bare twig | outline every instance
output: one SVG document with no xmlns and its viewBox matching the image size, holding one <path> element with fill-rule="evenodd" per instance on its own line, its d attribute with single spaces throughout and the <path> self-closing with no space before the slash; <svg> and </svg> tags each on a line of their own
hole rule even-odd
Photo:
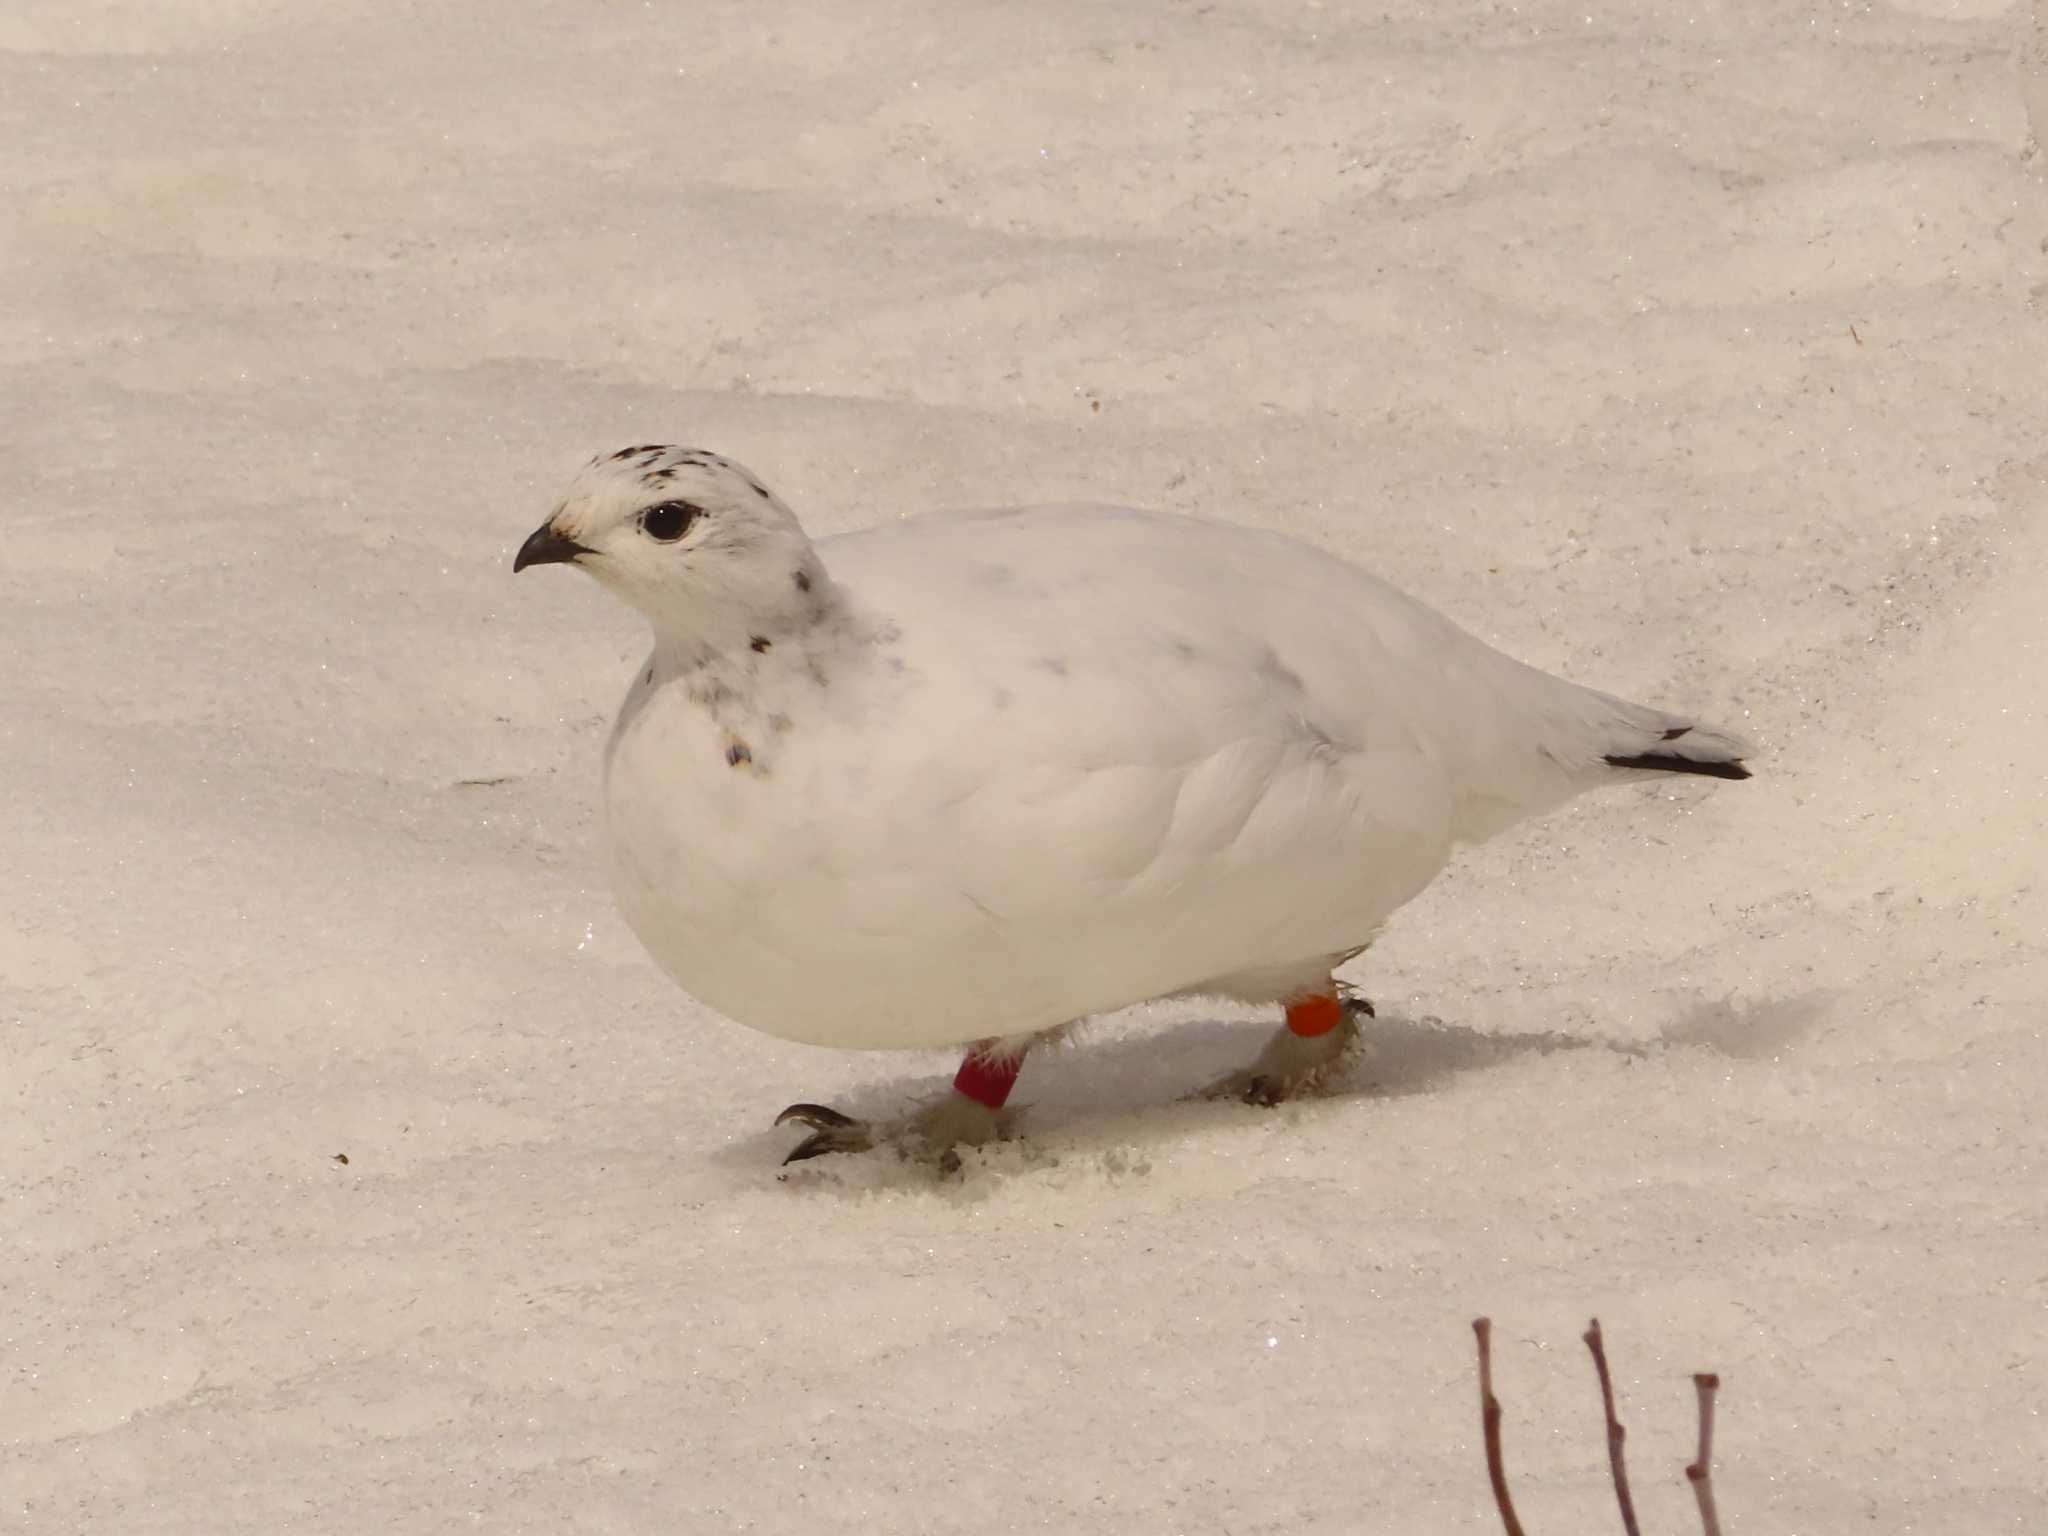
<svg viewBox="0 0 2048 1536">
<path fill-rule="evenodd" d="M 1492 1390 L 1490 1355 L 1490 1318 L 1480 1316 L 1472 1325 L 1477 1339 L 1485 1451 L 1492 1489 L 1507 1536 L 1525 1536 L 1514 1511 L 1507 1486 L 1501 1447 L 1501 1407 Z"/>
<path fill-rule="evenodd" d="M 1596 1368 L 1604 1407 L 1611 1472 L 1621 1516 L 1627 1536 L 1640 1536 L 1628 1483 L 1624 1457 L 1625 1430 L 1618 1418 L 1599 1322 L 1595 1317 L 1582 1337 L 1591 1352 Z"/>
<path fill-rule="evenodd" d="M 1479 1317 L 1472 1324 L 1477 1341 L 1485 1453 L 1494 1498 L 1507 1536 L 1525 1536 L 1509 1496 L 1503 1460 L 1501 1426 L 1503 1411 L 1492 1387 L 1489 1318 Z M 1624 1455 L 1625 1429 L 1620 1424 L 1599 1321 L 1595 1317 L 1582 1337 L 1593 1357 L 1600 1386 L 1607 1433 L 1612 1478 L 1626 1536 L 1640 1536 L 1627 1477 Z M 1694 1491 L 1705 1536 L 1722 1536 L 1711 1483 L 1712 1430 L 1715 1395 L 1719 1386 L 1718 1374 L 1700 1373 L 1693 1377 L 1698 1396 L 1698 1447 L 1696 1459 L 1684 1472 Z"/>
<path fill-rule="evenodd" d="M 1719 1383 L 1717 1374 L 1701 1373 L 1693 1377 L 1698 1396 L 1699 1437 L 1697 1459 L 1684 1470 L 1696 1496 L 1705 1536 L 1721 1536 L 1711 1484 L 1711 1445 L 1714 1399 Z"/>
</svg>

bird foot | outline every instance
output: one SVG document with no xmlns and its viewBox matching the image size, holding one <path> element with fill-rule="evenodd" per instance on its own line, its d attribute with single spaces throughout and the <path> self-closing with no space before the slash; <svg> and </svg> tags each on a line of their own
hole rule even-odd
<svg viewBox="0 0 2048 1536">
<path fill-rule="evenodd" d="M 1009 1116 L 955 1091 L 911 1114 L 886 1121 L 863 1121 L 822 1105 L 806 1103 L 791 1104 L 775 1119 L 778 1126 L 792 1121 L 811 1127 L 813 1131 L 784 1158 L 785 1165 L 832 1153 L 868 1151 L 879 1147 L 892 1147 L 904 1160 L 928 1162 L 948 1174 L 960 1168 L 959 1149 L 998 1139 L 1009 1129 Z"/>
<path fill-rule="evenodd" d="M 1315 1087 L 1360 1039 L 1360 1018 L 1373 1015 L 1372 1005 L 1364 998 L 1346 994 L 1341 1022 L 1321 1035 L 1304 1037 L 1284 1028 L 1274 1033 L 1251 1066 L 1228 1074 L 1198 1092 L 1196 1097 L 1208 1100 L 1234 1100 L 1262 1107 L 1272 1107 Z"/>
<path fill-rule="evenodd" d="M 775 1123 L 777 1127 L 792 1121 L 812 1127 L 812 1133 L 785 1157 L 784 1164 L 810 1159 L 827 1153 L 865 1151 L 873 1146 L 873 1126 L 827 1106 L 809 1103 L 797 1103 L 789 1106 L 777 1116 Z"/>
</svg>

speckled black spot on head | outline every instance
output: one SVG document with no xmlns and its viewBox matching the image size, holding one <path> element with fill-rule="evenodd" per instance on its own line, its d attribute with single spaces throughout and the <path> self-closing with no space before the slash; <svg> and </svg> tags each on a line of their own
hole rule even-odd
<svg viewBox="0 0 2048 1536">
<path fill-rule="evenodd" d="M 794 584 L 799 592 L 808 593 L 812 590 L 813 584 L 811 577 L 806 571 L 799 569 L 794 573 Z"/>
<path fill-rule="evenodd" d="M 750 649 L 756 653 L 767 653 L 771 648 L 771 641 L 764 636 L 755 635 L 750 638 Z"/>
<path fill-rule="evenodd" d="M 763 499 L 772 499 L 771 495 L 765 486 L 757 482 L 749 482 L 757 495 Z"/>
<path fill-rule="evenodd" d="M 1687 734 L 1690 730 L 1691 726 L 1681 726 L 1665 730 L 1662 734 L 1662 740 L 1669 741 L 1677 739 Z"/>
<path fill-rule="evenodd" d="M 611 462 L 622 461 L 637 456 L 658 456 L 667 450 L 666 445 L 636 445 L 620 449 L 608 456 Z"/>
<path fill-rule="evenodd" d="M 1070 671 L 1066 658 L 1059 656 L 1047 656 L 1038 659 L 1033 664 L 1036 668 L 1056 677 L 1066 677 Z"/>
<path fill-rule="evenodd" d="M 736 739 L 728 745 L 726 752 L 726 760 L 730 766 L 737 767 L 751 763 L 752 757 L 750 749 L 745 742 Z"/>
</svg>

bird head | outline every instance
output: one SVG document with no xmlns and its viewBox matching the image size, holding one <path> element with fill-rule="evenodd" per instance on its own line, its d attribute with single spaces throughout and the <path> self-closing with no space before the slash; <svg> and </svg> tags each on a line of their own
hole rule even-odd
<svg viewBox="0 0 2048 1536">
<path fill-rule="evenodd" d="M 527 538 L 514 559 L 514 571 L 545 563 L 573 563 L 651 620 L 658 638 L 700 651 L 732 648 L 803 622 L 823 606 L 824 573 L 812 546 L 792 512 L 744 467 L 712 453 L 666 445 L 646 445 L 600 455 L 579 472 L 557 510 Z"/>
</svg>

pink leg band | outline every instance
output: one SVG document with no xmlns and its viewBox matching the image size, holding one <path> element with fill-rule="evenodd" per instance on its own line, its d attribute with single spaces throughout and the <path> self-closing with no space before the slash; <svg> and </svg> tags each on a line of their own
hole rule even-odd
<svg viewBox="0 0 2048 1536">
<path fill-rule="evenodd" d="M 1021 1059 L 999 1061 L 970 1051 L 953 1080 L 956 1091 L 992 1109 L 999 1109 L 1004 1105 L 1021 1069 Z"/>
</svg>

